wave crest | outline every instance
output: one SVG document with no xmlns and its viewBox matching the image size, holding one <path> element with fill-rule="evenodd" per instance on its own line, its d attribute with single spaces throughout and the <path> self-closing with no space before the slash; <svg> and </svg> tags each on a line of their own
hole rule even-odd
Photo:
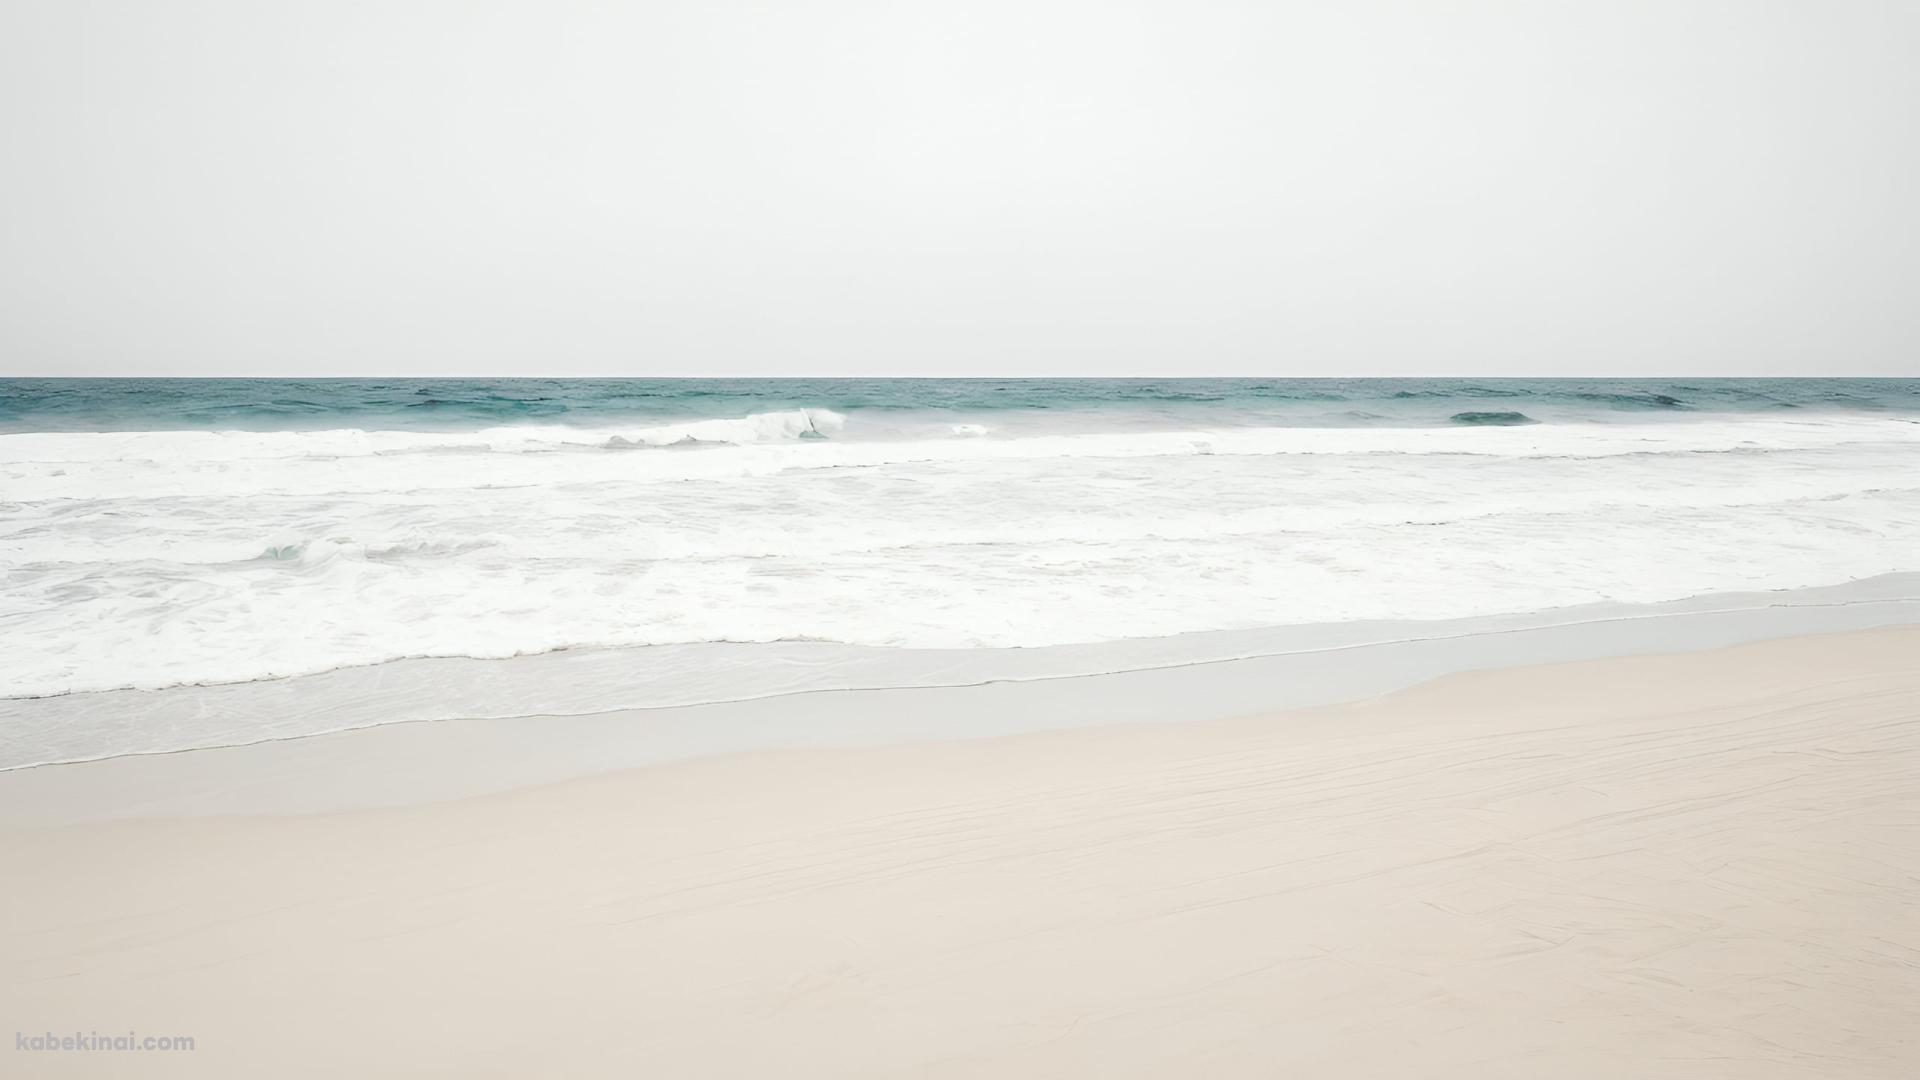
<svg viewBox="0 0 1920 1080">
<path fill-rule="evenodd" d="M 650 446 L 655 447 L 712 444 L 741 445 L 755 443 L 830 438 L 844 428 L 845 416 L 827 409 L 804 408 L 795 410 L 752 414 L 744 417 L 707 420 L 637 429 L 609 434 L 602 445 L 610 447 Z"/>
</svg>

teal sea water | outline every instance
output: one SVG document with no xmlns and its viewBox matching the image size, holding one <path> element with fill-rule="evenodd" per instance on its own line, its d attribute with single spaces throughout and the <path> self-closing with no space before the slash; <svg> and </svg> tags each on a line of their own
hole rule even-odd
<svg viewBox="0 0 1920 1080">
<path fill-rule="evenodd" d="M 1044 428 L 1047 414 L 1081 414 L 1151 422 L 1294 426 L 1384 426 L 1640 419 L 1651 416 L 1803 410 L 1818 412 L 1920 412 L 1920 379 L 474 379 L 0 379 L 0 431 L 319 430 L 334 428 L 429 431 L 522 424 L 599 427 L 640 422 L 669 423 L 811 408 L 847 414 L 1000 414 L 1027 428 Z"/>
</svg>

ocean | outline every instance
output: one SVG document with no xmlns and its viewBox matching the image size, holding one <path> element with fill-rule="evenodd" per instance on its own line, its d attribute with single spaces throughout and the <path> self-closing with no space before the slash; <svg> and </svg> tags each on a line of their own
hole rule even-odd
<svg viewBox="0 0 1920 1080">
<path fill-rule="evenodd" d="M 1832 584 L 1920 567 L 1920 380 L 1815 379 L 1531 380 L 1472 379 L 838 380 L 477 379 L 229 380 L 0 379 L 0 620 L 8 641 L 0 697 L 274 679 L 411 657 L 505 657 L 587 647 L 810 641 L 893 648 L 1013 648 L 1360 620 L 1442 619 Z"/>
</svg>

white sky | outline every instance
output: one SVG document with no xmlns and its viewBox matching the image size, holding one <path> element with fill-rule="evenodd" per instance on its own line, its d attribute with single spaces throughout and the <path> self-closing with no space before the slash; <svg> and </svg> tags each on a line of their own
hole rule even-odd
<svg viewBox="0 0 1920 1080">
<path fill-rule="evenodd" d="M 1909 2 L 1120 3 L 1112 0 L 476 2 L 221 0 L 0 0 L 0 374 L 742 374 L 1010 375 L 1219 374 L 1920 374 L 1920 5 Z"/>
</svg>

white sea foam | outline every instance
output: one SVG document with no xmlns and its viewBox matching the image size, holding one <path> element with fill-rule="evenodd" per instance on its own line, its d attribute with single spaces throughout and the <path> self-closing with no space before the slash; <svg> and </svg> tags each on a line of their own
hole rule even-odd
<svg viewBox="0 0 1920 1080">
<path fill-rule="evenodd" d="M 948 422 L 865 433 L 838 412 L 809 409 L 637 428 L 505 427 L 454 433 L 366 431 L 0 434 L 0 619 L 10 638 L 0 695 L 250 680 L 418 655 L 502 657 L 570 646 L 789 640 L 918 647 L 1029 646 L 1311 622 L 1472 616 L 1613 600 L 1642 603 L 1710 592 L 1823 584 L 1920 567 L 1920 426 L 1902 418 L 1847 416 L 1798 421 L 1722 415 L 1681 422 L 1426 428 L 1255 428 L 1018 433 Z"/>
</svg>

